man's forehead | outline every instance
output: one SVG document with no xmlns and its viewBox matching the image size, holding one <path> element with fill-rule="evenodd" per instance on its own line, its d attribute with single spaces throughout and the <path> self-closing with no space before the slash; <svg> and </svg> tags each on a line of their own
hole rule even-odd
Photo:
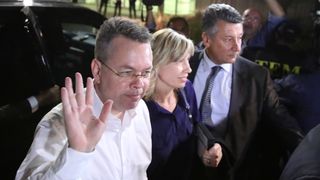
<svg viewBox="0 0 320 180">
<path fill-rule="evenodd" d="M 244 16 L 259 16 L 260 18 L 261 14 L 259 11 L 260 10 L 254 9 L 248 9 L 244 12 Z"/>
</svg>

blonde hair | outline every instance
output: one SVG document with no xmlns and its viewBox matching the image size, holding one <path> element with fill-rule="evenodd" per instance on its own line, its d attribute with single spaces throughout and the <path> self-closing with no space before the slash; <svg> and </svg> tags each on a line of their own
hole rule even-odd
<svg viewBox="0 0 320 180">
<path fill-rule="evenodd" d="M 150 79 L 150 84 L 145 96 L 145 99 L 151 99 L 155 91 L 155 87 L 158 79 L 157 75 L 158 69 L 162 66 L 172 62 L 178 61 L 185 53 L 190 53 L 190 55 L 194 55 L 194 45 L 192 41 L 183 35 L 169 28 L 165 28 L 155 32 L 152 36 L 151 44 L 153 55 L 153 67 L 154 69 L 153 74 Z"/>
</svg>

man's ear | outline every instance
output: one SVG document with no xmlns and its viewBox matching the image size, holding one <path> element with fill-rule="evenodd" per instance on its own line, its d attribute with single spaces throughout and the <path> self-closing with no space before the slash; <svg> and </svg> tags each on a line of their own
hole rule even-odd
<svg viewBox="0 0 320 180">
<path fill-rule="evenodd" d="M 101 63 L 98 59 L 94 58 L 91 63 L 91 69 L 94 80 L 96 83 L 100 83 L 101 77 L 100 79 L 101 75 L 101 68 L 102 64 Z"/>
<path fill-rule="evenodd" d="M 209 45 L 210 37 L 209 36 L 206 32 L 202 32 L 202 33 L 201 37 L 202 36 L 203 45 L 207 48 Z"/>
</svg>

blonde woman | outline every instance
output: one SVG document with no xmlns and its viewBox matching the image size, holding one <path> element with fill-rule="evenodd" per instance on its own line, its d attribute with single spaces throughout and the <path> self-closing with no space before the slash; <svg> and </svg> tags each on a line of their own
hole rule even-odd
<svg viewBox="0 0 320 180">
<path fill-rule="evenodd" d="M 191 179 L 195 170 L 195 166 L 201 165 L 201 162 L 197 155 L 196 139 L 194 135 L 194 125 L 200 121 L 200 115 L 197 108 L 196 97 L 192 84 L 187 78 L 191 70 L 189 63 L 190 58 L 194 52 L 194 46 L 191 40 L 171 29 L 166 28 L 158 31 L 153 34 L 152 46 L 154 75 L 151 77 L 149 89 L 147 90 L 145 98 L 150 114 L 152 130 L 152 161 L 147 171 L 149 180 L 162 179 L 169 180 L 174 179 L 184 180 Z"/>
</svg>

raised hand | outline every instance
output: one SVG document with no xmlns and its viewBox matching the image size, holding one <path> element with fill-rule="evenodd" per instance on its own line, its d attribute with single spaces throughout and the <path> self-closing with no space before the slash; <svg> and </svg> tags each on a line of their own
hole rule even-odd
<svg viewBox="0 0 320 180">
<path fill-rule="evenodd" d="M 217 167 L 218 167 L 219 164 L 221 160 L 223 155 L 222 150 L 221 144 L 215 143 L 213 147 L 212 147 L 208 150 L 205 151 L 202 158 L 203 162 L 206 166 Z"/>
<path fill-rule="evenodd" d="M 113 101 L 108 99 L 104 104 L 99 117 L 95 117 L 93 114 L 93 82 L 92 78 L 88 78 L 87 81 L 86 92 L 84 92 L 83 82 L 82 77 L 80 73 L 76 73 L 75 78 L 76 76 L 76 92 L 74 93 L 72 85 L 72 80 L 68 76 L 65 80 L 65 86 L 61 90 L 61 95 L 66 128 L 67 135 L 69 143 L 69 147 L 81 152 L 89 152 L 93 150 L 100 139 L 102 135 L 105 130 L 107 118 L 108 114 L 110 113 Z"/>
</svg>

